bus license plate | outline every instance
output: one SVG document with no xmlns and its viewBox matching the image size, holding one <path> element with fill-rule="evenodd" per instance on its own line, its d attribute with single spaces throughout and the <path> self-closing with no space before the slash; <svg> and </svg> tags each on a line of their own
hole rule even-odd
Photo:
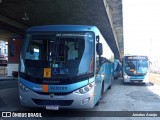
<svg viewBox="0 0 160 120">
<path fill-rule="evenodd" d="M 139 81 L 134 81 L 134 83 L 139 83 Z"/>
<path fill-rule="evenodd" d="M 49 110 L 59 110 L 59 107 L 57 106 L 46 106 L 46 109 Z"/>
</svg>

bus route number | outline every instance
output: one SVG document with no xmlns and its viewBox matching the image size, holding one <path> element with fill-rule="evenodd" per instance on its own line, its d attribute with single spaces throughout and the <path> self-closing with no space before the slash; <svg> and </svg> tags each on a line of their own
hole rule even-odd
<svg viewBox="0 0 160 120">
<path fill-rule="evenodd" d="M 51 78 L 51 68 L 44 68 L 44 78 Z"/>
</svg>

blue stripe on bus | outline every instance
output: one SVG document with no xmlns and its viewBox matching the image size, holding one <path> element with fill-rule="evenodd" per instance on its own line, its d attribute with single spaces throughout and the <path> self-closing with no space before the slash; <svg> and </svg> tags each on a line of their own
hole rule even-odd
<svg viewBox="0 0 160 120">
<path fill-rule="evenodd" d="M 82 87 L 88 84 L 89 83 L 93 82 L 94 81 L 94 77 L 92 78 L 90 78 L 89 81 L 87 80 L 82 81 L 77 83 L 66 85 L 48 85 L 48 92 L 70 92 Z M 19 82 L 21 83 L 30 89 L 34 91 L 41 92 L 43 92 L 43 86 L 41 84 L 37 84 L 33 83 L 21 78 L 19 78 Z"/>
</svg>

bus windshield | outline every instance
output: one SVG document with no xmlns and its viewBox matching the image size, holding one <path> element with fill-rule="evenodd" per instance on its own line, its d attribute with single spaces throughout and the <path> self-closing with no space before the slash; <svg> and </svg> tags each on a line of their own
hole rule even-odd
<svg viewBox="0 0 160 120">
<path fill-rule="evenodd" d="M 93 74 L 94 72 L 94 33 L 90 32 L 78 32 L 74 33 L 64 32 L 57 32 L 53 33 L 30 33 L 26 34 L 26 36 L 22 51 L 21 58 L 20 73 L 34 78 L 45 78 L 46 76 L 44 75 L 45 69 L 49 68 L 51 72 L 49 76 L 47 76 L 47 79 L 69 79 L 76 78 Z"/>
<path fill-rule="evenodd" d="M 126 74 L 127 72 L 127 74 L 132 76 L 133 75 L 143 75 L 147 74 L 149 66 L 148 64 L 148 60 L 147 57 L 126 57 L 125 60 L 125 69 L 124 67 Z"/>
</svg>

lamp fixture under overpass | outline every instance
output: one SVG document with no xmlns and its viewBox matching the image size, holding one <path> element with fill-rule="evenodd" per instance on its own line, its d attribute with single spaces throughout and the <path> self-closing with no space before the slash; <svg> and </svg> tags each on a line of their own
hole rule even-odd
<svg viewBox="0 0 160 120">
<path fill-rule="evenodd" d="M 26 12 L 24 12 L 24 17 L 22 18 L 24 21 L 28 21 L 29 19 Z"/>
</svg>

